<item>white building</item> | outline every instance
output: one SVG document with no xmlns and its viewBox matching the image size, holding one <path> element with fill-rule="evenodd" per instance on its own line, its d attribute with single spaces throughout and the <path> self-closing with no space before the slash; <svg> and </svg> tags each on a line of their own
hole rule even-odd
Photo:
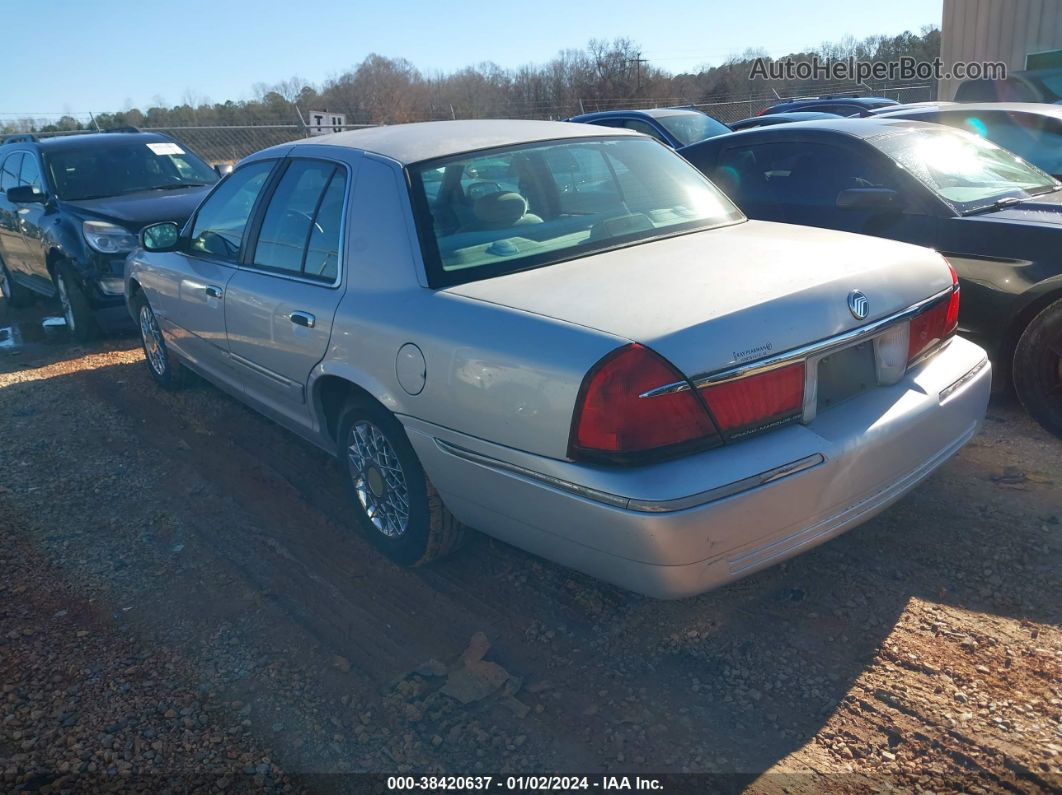
<svg viewBox="0 0 1062 795">
<path fill-rule="evenodd" d="M 950 71 L 955 62 L 990 61 L 1006 62 L 1008 73 L 1022 70 L 1062 66 L 1062 0 L 944 0 L 942 29 L 941 56 L 945 70 Z M 941 80 L 938 89 L 938 100 L 952 100 L 959 80 Z"/>
</svg>

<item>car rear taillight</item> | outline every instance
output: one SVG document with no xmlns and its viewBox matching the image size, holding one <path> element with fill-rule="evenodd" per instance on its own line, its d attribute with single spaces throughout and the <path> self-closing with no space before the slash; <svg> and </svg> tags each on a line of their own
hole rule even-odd
<svg viewBox="0 0 1062 795">
<path fill-rule="evenodd" d="M 630 464 L 648 458 L 721 444 L 720 436 L 696 392 L 691 388 L 644 397 L 647 393 L 660 387 L 685 381 L 684 376 L 662 357 L 644 346 L 634 343 L 613 351 L 596 364 L 584 378 L 575 412 L 569 447 L 570 457 Z"/>
<path fill-rule="evenodd" d="M 911 362 L 921 357 L 933 348 L 954 334 L 957 329 L 959 312 L 960 292 L 957 275 L 954 268 L 948 264 L 952 279 L 952 292 L 913 318 L 910 322 L 908 353 L 908 361 Z"/>
<path fill-rule="evenodd" d="M 729 438 L 748 434 L 794 418 L 802 414 L 805 385 L 805 363 L 801 361 L 754 375 L 702 388 L 701 393 L 721 431 Z"/>
</svg>

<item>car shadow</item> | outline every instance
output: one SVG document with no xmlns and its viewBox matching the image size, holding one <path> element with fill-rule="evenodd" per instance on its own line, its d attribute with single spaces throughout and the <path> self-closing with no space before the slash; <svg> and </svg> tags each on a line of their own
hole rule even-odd
<svg viewBox="0 0 1062 795">
<path fill-rule="evenodd" d="M 977 455 L 960 455 L 894 507 L 864 525 L 804 555 L 712 593 L 673 603 L 632 595 L 480 535 L 448 561 L 413 571 L 395 568 L 351 528 L 345 483 L 329 457 L 205 383 L 176 394 L 157 389 L 141 361 L 108 365 L 95 359 L 129 340 L 51 356 L 32 383 L 0 378 L 0 417 L 7 417 L 0 466 L 5 478 L 4 506 L 24 519 L 34 542 L 73 579 L 114 606 L 138 606 L 120 619 L 139 633 L 184 647 L 213 672 L 237 664 L 210 651 L 223 626 L 247 659 L 302 647 L 306 661 L 341 659 L 348 677 L 317 676 L 316 686 L 334 695 L 354 689 L 384 712 L 394 706 L 394 687 L 426 660 L 455 661 L 474 632 L 485 631 L 493 645 L 489 657 L 525 684 L 519 696 L 531 712 L 514 716 L 496 697 L 445 710 L 435 721 L 393 724 L 426 740 L 420 765 L 465 773 L 485 757 L 458 743 L 431 744 L 453 720 L 519 726 L 522 752 L 551 770 L 625 772 L 704 771 L 725 775 L 720 788 L 737 790 L 807 744 L 847 698 L 914 599 L 966 611 L 1041 623 L 1059 623 L 1059 603 L 1031 575 L 1058 563 L 1058 549 L 1045 547 L 1041 524 L 1058 515 L 1025 506 L 1022 492 L 998 488 L 991 465 Z M 294 748 L 273 737 L 287 763 L 328 772 L 328 749 Z M 501 769 L 510 758 L 488 748 L 487 770 Z"/>
</svg>

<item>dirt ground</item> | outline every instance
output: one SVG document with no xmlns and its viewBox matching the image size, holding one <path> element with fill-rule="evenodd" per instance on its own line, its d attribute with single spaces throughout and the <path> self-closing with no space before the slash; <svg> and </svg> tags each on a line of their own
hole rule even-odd
<svg viewBox="0 0 1062 795">
<path fill-rule="evenodd" d="M 719 591 L 681 602 L 658 602 L 615 589 L 479 535 L 454 558 L 415 572 L 394 568 L 351 529 L 340 471 L 328 457 L 205 383 L 171 395 L 153 385 L 132 336 L 78 346 L 61 330 L 40 328 L 47 307 L 15 312 L 0 304 L 0 789 L 97 790 L 102 787 L 311 790 L 356 789 L 355 773 L 713 773 L 701 791 L 807 792 L 827 790 L 1046 791 L 1062 787 L 1062 568 L 1062 443 L 1034 425 L 1005 393 L 993 400 L 983 431 L 937 474 L 885 514 L 814 551 Z"/>
</svg>

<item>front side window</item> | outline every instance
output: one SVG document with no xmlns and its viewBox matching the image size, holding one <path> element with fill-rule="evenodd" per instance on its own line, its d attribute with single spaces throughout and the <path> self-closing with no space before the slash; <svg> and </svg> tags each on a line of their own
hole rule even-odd
<svg viewBox="0 0 1062 795">
<path fill-rule="evenodd" d="M 1021 199 L 1057 190 L 1062 184 L 1010 152 L 984 139 L 945 127 L 931 130 L 913 130 L 871 138 L 869 142 L 893 159 L 960 213 L 969 213 L 994 205 L 1003 199 L 1012 198 Z"/>
<path fill-rule="evenodd" d="M 461 283 L 585 256 L 599 251 L 741 221 L 743 217 L 736 207 L 685 160 L 651 140 L 626 137 L 606 139 L 578 139 L 512 147 L 409 166 L 412 196 L 425 261 L 432 286 Z"/>
<path fill-rule="evenodd" d="M 19 179 L 19 185 L 31 187 L 35 193 L 43 193 L 44 189 L 40 170 L 35 157 L 31 154 L 26 154 L 23 159 Z"/>
<path fill-rule="evenodd" d="M 0 173 L 0 190 L 5 192 L 10 189 L 17 186 L 23 156 L 23 152 L 15 152 L 7 157 L 4 161 Z"/>
<path fill-rule="evenodd" d="M 247 223 L 259 194 L 276 161 L 257 161 L 237 169 L 202 204 L 195 218 L 189 243 L 189 251 L 208 255 L 213 258 L 233 262 L 237 260 Z"/>
<path fill-rule="evenodd" d="M 57 194 L 63 200 L 80 200 L 159 190 L 177 190 L 214 184 L 218 176 L 208 165 L 176 143 L 168 141 L 124 142 L 117 143 L 86 143 L 79 146 L 68 145 L 45 152 L 45 165 Z"/>
<path fill-rule="evenodd" d="M 836 209 L 838 196 L 845 190 L 857 188 L 880 188 L 897 189 L 896 179 L 867 158 L 849 149 L 820 143 L 786 142 L 728 149 L 721 155 L 711 178 L 750 216 L 757 219 L 817 225 L 823 214 Z"/>
<path fill-rule="evenodd" d="M 340 224 L 346 176 L 343 168 L 330 163 L 313 160 L 294 160 L 286 170 L 269 201 L 255 248 L 254 264 L 258 267 L 333 281 L 337 274 Z"/>
<path fill-rule="evenodd" d="M 678 140 L 680 145 L 684 146 L 731 132 L 729 128 L 715 119 L 705 114 L 699 113 L 679 113 L 679 114 L 659 116 L 656 120 L 668 130 L 670 134 Z"/>
</svg>

